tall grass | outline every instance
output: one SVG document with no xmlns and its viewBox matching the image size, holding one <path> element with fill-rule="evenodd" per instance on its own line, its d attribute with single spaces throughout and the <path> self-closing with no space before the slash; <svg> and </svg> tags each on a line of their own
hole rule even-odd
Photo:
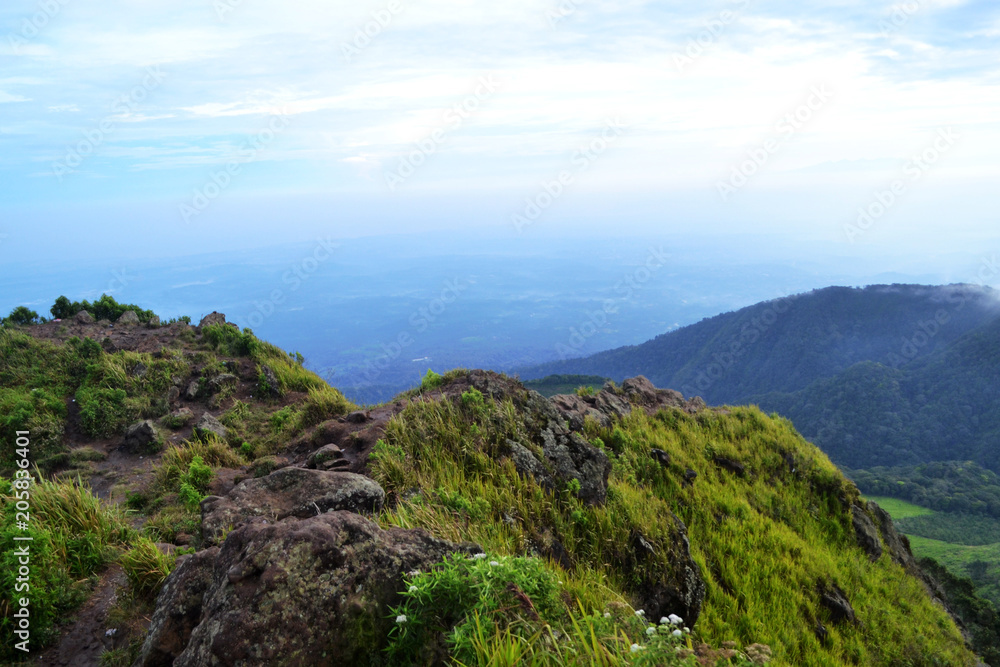
<svg viewBox="0 0 1000 667">
<path fill-rule="evenodd" d="M 415 402 L 388 424 L 384 439 L 372 454 L 372 473 L 395 502 L 381 517 L 382 524 L 425 528 L 446 539 L 475 541 L 491 552 L 510 555 L 565 550 L 572 565 L 569 573 L 552 561 L 548 564 L 585 609 L 599 609 L 622 595 L 631 600 L 643 587 L 674 568 L 675 514 L 686 524 L 693 554 L 708 587 L 697 636 L 715 645 L 730 640 L 771 644 L 777 665 L 897 665 L 968 664 L 971 658 L 952 620 L 926 596 L 920 583 L 885 556 L 873 565 L 854 542 L 848 505 L 860 499 L 857 491 L 820 451 L 805 441 L 783 420 L 769 417 L 752 408 L 733 408 L 726 414 L 705 411 L 696 415 L 668 409 L 651 418 L 638 410 L 609 429 L 588 422 L 587 437 L 604 445 L 613 463 L 607 502 L 601 507 L 585 507 L 567 490 L 544 491 L 533 479 L 520 477 L 505 454 L 507 438 L 528 445 L 514 405 L 490 402 L 485 413 L 464 409 L 457 401 Z M 820 602 L 821 588 L 834 583 L 847 593 L 860 619 L 858 625 L 834 624 Z M 639 564 L 633 556 L 629 539 L 637 532 L 653 545 L 655 555 Z M 673 462 L 667 469 L 650 455 L 652 448 L 668 451 Z M 723 458 L 740 463 L 746 472 L 741 476 L 716 463 Z M 822 622 L 829 632 L 825 643 L 812 631 Z M 684 475 L 689 468 L 698 474 L 693 483 L 685 484 Z"/>
</svg>

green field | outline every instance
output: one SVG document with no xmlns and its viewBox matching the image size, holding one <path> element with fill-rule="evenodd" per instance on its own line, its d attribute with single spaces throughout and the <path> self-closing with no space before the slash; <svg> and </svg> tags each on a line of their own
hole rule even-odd
<svg viewBox="0 0 1000 667">
<path fill-rule="evenodd" d="M 894 521 L 913 517 L 934 515 L 935 511 L 905 501 L 894 498 L 881 496 L 865 496 L 870 500 L 875 502 L 889 513 Z"/>
<path fill-rule="evenodd" d="M 931 558 L 943 565 L 955 575 L 972 579 L 978 593 L 1000 607 L 1000 540 L 993 541 L 1000 532 L 1000 523 L 997 519 L 934 511 L 899 499 L 877 496 L 868 496 L 868 500 L 873 500 L 889 512 L 900 531 L 909 539 L 912 551 L 917 558 Z M 933 537 L 948 537 L 947 541 Z"/>
</svg>

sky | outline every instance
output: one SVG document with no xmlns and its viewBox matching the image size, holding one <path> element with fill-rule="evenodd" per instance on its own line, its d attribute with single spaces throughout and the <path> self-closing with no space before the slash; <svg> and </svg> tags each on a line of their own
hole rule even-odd
<svg viewBox="0 0 1000 667">
<path fill-rule="evenodd" d="M 445 231 L 524 239 L 577 235 L 751 235 L 870 259 L 874 273 L 881 257 L 893 254 L 919 261 L 963 252 L 971 263 L 1000 251 L 996 186 L 1000 172 L 1000 6 L 996 2 L 951 0 L 708 3 L 582 0 L 511 0 L 473 3 L 432 0 L 365 0 L 349 3 L 261 0 L 6 0 L 0 7 L 0 259 L 3 263 L 166 256 L 260 247 L 317 238 Z"/>
</svg>

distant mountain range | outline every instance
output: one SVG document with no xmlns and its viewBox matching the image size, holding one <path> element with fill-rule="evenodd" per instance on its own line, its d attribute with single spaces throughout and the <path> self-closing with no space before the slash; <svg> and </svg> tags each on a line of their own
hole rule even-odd
<svg viewBox="0 0 1000 667">
<path fill-rule="evenodd" d="M 643 374 L 659 386 L 676 388 L 687 396 L 700 395 L 711 404 L 754 403 L 792 419 L 799 431 L 826 451 L 837 463 L 854 468 L 915 463 L 936 460 L 974 460 L 993 470 L 1000 470 L 1000 335 L 1000 294 L 989 288 L 970 285 L 931 286 L 883 285 L 860 288 L 833 287 L 759 304 L 713 317 L 638 345 L 614 349 L 584 358 L 549 363 L 521 370 L 520 376 L 526 380 L 557 374 L 590 374 L 618 379 Z"/>
</svg>

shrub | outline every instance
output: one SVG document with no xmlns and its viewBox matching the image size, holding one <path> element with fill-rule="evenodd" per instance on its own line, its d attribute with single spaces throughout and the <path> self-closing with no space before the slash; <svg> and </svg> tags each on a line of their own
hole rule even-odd
<svg viewBox="0 0 1000 667">
<path fill-rule="evenodd" d="M 8 324 L 18 326 L 24 326 L 40 323 L 38 312 L 31 310 L 24 306 L 18 306 L 11 311 L 7 318 L 3 320 L 4 324 Z"/>
<path fill-rule="evenodd" d="M 299 427 L 304 428 L 317 424 L 332 418 L 344 415 L 356 408 L 341 392 L 328 386 L 320 389 L 310 389 L 308 397 L 303 405 L 299 423 Z"/>
<path fill-rule="evenodd" d="M 134 546 L 121 557 L 121 565 L 135 593 L 141 597 L 155 598 L 174 566 L 175 558 L 162 553 L 153 541 L 146 537 L 140 537 Z"/>
<path fill-rule="evenodd" d="M 420 390 L 423 391 L 429 391 L 441 386 L 444 382 L 444 377 L 439 374 L 435 373 L 432 369 L 428 369 L 426 374 L 421 381 Z"/>
<path fill-rule="evenodd" d="M 81 387 L 76 394 L 76 399 L 80 407 L 80 415 L 82 428 L 87 435 L 94 438 L 105 438 L 123 433 L 128 424 L 138 416 L 127 402 L 127 395 L 124 389 L 110 389 L 91 387 Z"/>
</svg>

